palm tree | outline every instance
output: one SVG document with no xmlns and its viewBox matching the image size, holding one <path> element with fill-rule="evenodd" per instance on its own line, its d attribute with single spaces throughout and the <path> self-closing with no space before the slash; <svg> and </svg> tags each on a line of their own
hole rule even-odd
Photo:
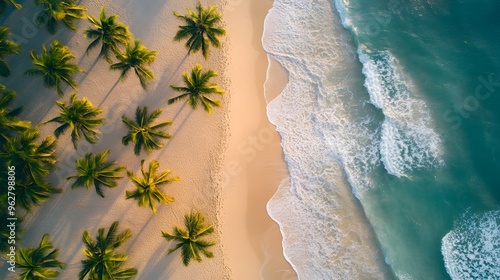
<svg viewBox="0 0 500 280">
<path fill-rule="evenodd" d="M 4 86 L 0 84 L 0 146 L 10 137 L 14 136 L 15 133 L 23 132 L 31 127 L 31 123 L 27 121 L 17 118 L 17 116 L 21 111 L 23 107 L 19 107 L 15 109 L 11 109 L 11 105 L 12 105 L 17 94 L 12 90 L 7 90 Z"/>
<path fill-rule="evenodd" d="M 95 242 L 91 237 L 88 231 L 83 231 L 83 241 L 86 247 L 84 251 L 86 259 L 82 261 L 83 268 L 79 274 L 79 280 L 83 280 L 87 275 L 89 280 L 90 279 L 94 280 L 129 279 L 133 278 L 137 273 L 136 268 L 121 268 L 128 257 L 123 254 L 116 254 L 114 250 L 119 247 L 131 236 L 131 232 L 128 229 L 119 234 L 117 233 L 118 223 L 116 220 L 111 226 L 105 235 L 105 228 L 100 228 L 99 227 Z"/>
<path fill-rule="evenodd" d="M 50 46 L 50 50 L 49 51 L 44 44 L 42 47 L 42 52 L 39 56 L 33 49 L 30 53 L 31 58 L 35 68 L 26 71 L 25 74 L 32 75 L 39 75 L 43 77 L 44 81 L 44 85 L 50 88 L 55 87 L 58 94 L 62 96 L 64 93 L 61 87 L 63 82 L 67 84 L 76 90 L 77 86 L 76 82 L 72 77 L 72 75 L 78 72 L 84 72 L 84 70 L 80 68 L 75 64 L 69 62 L 75 58 L 67 46 L 63 46 L 59 41 L 54 41 Z"/>
<path fill-rule="evenodd" d="M 18 279 L 27 280 L 52 279 L 58 278 L 59 272 L 53 268 L 65 269 L 66 264 L 57 260 L 59 249 L 55 249 L 53 244 L 49 241 L 49 234 L 45 234 L 42 238 L 37 248 L 21 248 L 16 256 L 16 262 L 21 271 L 22 271 Z"/>
<path fill-rule="evenodd" d="M 96 128 L 104 123 L 104 118 L 98 118 L 98 115 L 103 112 L 100 108 L 94 107 L 88 99 L 84 98 L 80 100 L 76 100 L 77 96 L 74 92 L 70 97 L 69 105 L 67 105 L 63 102 L 58 101 L 56 102 L 60 109 L 60 115 L 46 122 L 46 123 L 55 122 L 62 124 L 54 131 L 55 136 L 58 137 L 62 134 L 69 128 L 71 129 L 71 139 L 75 149 L 77 149 L 77 143 L 80 139 L 83 136 L 88 143 L 95 144 L 98 138 L 97 135 L 101 132 Z"/>
<path fill-rule="evenodd" d="M 127 44 L 126 48 L 124 53 L 118 53 L 117 58 L 121 61 L 110 66 L 111 70 L 117 70 L 121 71 L 120 77 L 121 81 L 125 79 L 129 71 L 133 68 L 135 73 L 138 77 L 140 81 L 141 86 L 146 90 L 148 82 L 154 80 L 154 76 L 152 71 L 144 66 L 149 65 L 154 62 L 156 57 L 157 53 L 156 51 L 149 51 L 145 46 L 141 45 L 140 40 L 136 40 L 132 43 Z"/>
<path fill-rule="evenodd" d="M 94 186 L 98 195 L 104 197 L 102 187 L 104 186 L 112 188 L 117 186 L 116 180 L 117 180 L 123 177 L 117 175 L 124 170 L 124 167 L 114 166 L 118 163 L 115 161 L 108 161 L 107 157 L 111 150 L 106 150 L 105 152 L 98 154 L 86 153 L 84 158 L 76 159 L 77 174 L 67 178 L 67 180 L 76 179 L 71 187 L 74 188 L 84 186 L 89 189 Z"/>
<path fill-rule="evenodd" d="M 14 42 L 8 39 L 9 33 L 9 29 L 6 27 L 0 27 L 0 76 L 6 77 L 10 76 L 11 72 L 10 68 L 5 59 L 9 56 L 13 54 L 20 54 L 21 46 Z M 0 3 L 6 3 L 4 2 L 0 0 Z"/>
<path fill-rule="evenodd" d="M 31 128 L 18 135 L 8 139 L 0 149 L 0 158 L 4 158 L 6 166 L 16 166 L 16 174 L 19 174 L 18 178 L 29 179 L 37 183 L 44 185 L 46 177 L 57 162 L 56 147 L 57 140 L 52 136 L 50 136 L 42 140 L 40 144 L 37 143 L 40 138 L 40 134 L 36 128 Z"/>
<path fill-rule="evenodd" d="M 193 109 L 197 108 L 198 104 L 201 104 L 210 115 L 212 111 L 212 107 L 220 107 L 221 105 L 220 101 L 209 98 L 205 95 L 212 94 L 224 95 L 224 91 L 220 88 L 218 84 L 214 83 L 209 84 L 211 78 L 219 76 L 217 72 L 213 70 L 209 70 L 203 73 L 202 72 L 202 66 L 198 64 L 191 71 L 190 76 L 187 72 L 183 74 L 183 79 L 185 86 L 183 87 L 171 85 L 170 87 L 175 91 L 181 92 L 183 94 L 168 100 L 168 104 L 172 104 L 182 99 L 187 98 L 187 102 Z"/>
<path fill-rule="evenodd" d="M 78 6 L 76 0 L 35 0 L 35 3 L 43 9 L 37 18 L 37 25 L 44 24 L 50 34 L 55 34 L 59 21 L 62 21 L 66 27 L 72 30 L 77 30 L 77 26 L 75 24 L 76 21 L 85 17 L 85 12 L 88 10 L 83 6 Z"/>
<path fill-rule="evenodd" d="M 129 129 L 129 133 L 122 138 L 122 142 L 126 147 L 130 141 L 134 143 L 134 154 L 139 155 L 143 147 L 148 155 L 150 153 L 155 149 L 159 149 L 163 147 L 160 139 L 170 139 L 171 135 L 161 129 L 165 127 L 171 125 L 174 121 L 168 121 L 153 125 L 153 122 L 158 118 L 162 111 L 160 109 L 153 111 L 149 116 L 147 113 L 149 108 L 145 107 L 142 108 L 138 107 L 135 114 L 135 121 L 129 119 L 125 116 L 122 116 L 122 120 Z"/>
<path fill-rule="evenodd" d="M 110 51 L 118 55 L 119 51 L 118 47 L 121 45 L 125 46 L 131 41 L 131 35 L 127 26 L 118 20 L 118 15 L 113 15 L 106 17 L 105 7 L 101 7 L 100 16 L 99 20 L 91 16 L 87 17 L 92 26 L 85 31 L 85 36 L 90 39 L 94 39 L 87 48 L 87 53 L 101 42 L 101 48 L 99 56 L 103 56 L 110 64 L 111 62 Z"/>
<path fill-rule="evenodd" d="M 36 128 L 31 128 L 18 135 L 8 138 L 0 150 L 0 158 L 2 163 L 6 165 L 1 168 L 8 166 L 16 166 L 16 186 L 15 190 L 16 204 L 23 208 L 29 212 L 33 204 L 37 206 L 42 202 L 48 199 L 52 194 L 61 192 L 61 190 L 52 186 L 46 179 L 52 169 L 57 161 L 57 156 L 55 152 L 56 144 L 55 138 L 51 136 L 42 140 L 40 144 L 37 143 L 40 137 L 39 133 Z M 6 185 L 5 178 L 1 178 L 2 185 Z"/>
<path fill-rule="evenodd" d="M 141 160 L 141 171 L 142 177 L 135 176 L 132 172 L 127 172 L 128 177 L 132 181 L 136 188 L 134 191 L 126 191 L 126 198 L 128 199 L 132 198 L 137 200 L 139 206 L 149 206 L 155 215 L 157 211 L 155 206 L 155 202 L 166 204 L 174 202 L 174 198 L 162 192 L 161 187 L 166 184 L 181 180 L 178 176 L 167 178 L 172 171 L 166 170 L 158 175 L 157 173 L 160 163 L 155 160 L 150 162 L 148 172 L 145 172 L 143 168 L 144 160 Z"/>
<path fill-rule="evenodd" d="M 17 9 L 21 9 L 22 7 L 22 5 L 13 0 L 0 0 L 0 14 L 3 14 L 7 8 L 7 7 L 9 4 L 14 6 Z"/>
<path fill-rule="evenodd" d="M 180 30 L 176 34 L 173 41 L 180 41 L 187 38 L 186 46 L 188 49 L 188 54 L 192 52 L 196 52 L 201 49 L 204 58 L 207 59 L 209 55 L 209 45 L 219 48 L 221 44 L 218 38 L 226 34 L 226 30 L 220 26 L 222 15 L 217 9 L 215 5 L 210 6 L 207 8 L 202 7 L 200 3 L 198 2 L 195 12 L 190 9 L 186 9 L 188 14 L 184 16 L 176 12 L 173 12 L 176 17 L 184 21 L 186 25 L 179 26 Z"/>
<path fill-rule="evenodd" d="M 200 240 L 205 236 L 214 232 L 213 226 L 208 226 L 204 224 L 204 216 L 200 213 L 191 211 L 191 213 L 185 215 L 185 220 L 184 222 L 186 229 L 182 229 L 178 227 L 174 227 L 174 233 L 172 234 L 162 231 L 162 235 L 168 240 L 174 240 L 178 242 L 174 248 L 169 250 L 169 255 L 179 249 L 181 249 L 181 255 L 184 266 L 188 266 L 192 258 L 193 259 L 201 263 L 201 254 L 205 255 L 208 258 L 213 258 L 213 253 L 207 249 L 217 243 L 213 241 Z"/>
<path fill-rule="evenodd" d="M 63 192 L 62 190 L 53 186 L 44 180 L 40 182 L 36 182 L 31 178 L 20 178 L 16 180 L 16 188 L 14 192 L 16 196 L 16 204 L 23 208 L 30 213 L 32 205 L 39 206 L 43 202 L 47 200 L 54 194 Z"/>
</svg>

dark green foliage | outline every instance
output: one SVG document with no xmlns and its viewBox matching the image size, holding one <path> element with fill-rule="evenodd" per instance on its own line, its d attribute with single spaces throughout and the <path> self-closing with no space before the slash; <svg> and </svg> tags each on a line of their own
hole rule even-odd
<svg viewBox="0 0 500 280">
<path fill-rule="evenodd" d="M 39 56 L 33 49 L 30 53 L 32 61 L 35 67 L 32 69 L 26 71 L 25 74 L 32 75 L 38 75 L 42 77 L 44 82 L 44 85 L 50 88 L 56 87 L 56 91 L 61 97 L 64 93 L 62 87 L 63 82 L 67 84 L 76 90 L 78 86 L 72 76 L 78 72 L 84 72 L 84 70 L 80 69 L 77 65 L 69 62 L 75 58 L 67 46 L 63 46 L 59 41 L 55 41 L 50 45 L 50 49 L 47 49 L 45 45 L 42 46 L 42 52 Z"/>
<path fill-rule="evenodd" d="M 31 127 L 31 122 L 22 120 L 17 117 L 22 111 L 22 107 L 11 109 L 12 105 L 16 96 L 15 92 L 11 90 L 7 90 L 3 85 L 0 85 L 0 148 L 5 142 L 9 137 L 13 137 L 18 133 L 22 133 Z"/>
<path fill-rule="evenodd" d="M 102 187 L 107 187 L 112 188 L 117 186 L 116 180 L 123 178 L 118 174 L 125 170 L 125 168 L 118 166 L 116 161 L 108 161 L 107 157 L 110 152 L 111 151 L 107 150 L 105 152 L 97 154 L 86 153 L 84 158 L 76 159 L 76 164 L 77 174 L 66 178 L 69 180 L 75 179 L 75 180 L 71 187 L 73 188 L 85 186 L 88 190 L 93 186 L 99 196 L 104 197 Z"/>
<path fill-rule="evenodd" d="M 19 54 L 20 50 L 21 50 L 21 46 L 14 42 L 8 39 L 9 33 L 9 29 L 6 27 L 0 27 L 0 76 L 6 77 L 10 76 L 11 70 L 5 59 L 9 56 L 13 54 Z M 6 3 L 1 0 L 0 3 Z"/>
<path fill-rule="evenodd" d="M 55 249 L 49 238 L 49 234 L 45 234 L 42 238 L 37 248 L 21 248 L 16 256 L 16 263 L 21 272 L 18 279 L 25 280 L 56 279 L 60 273 L 53 268 L 65 269 L 66 264 L 57 260 L 59 249 Z"/>
<path fill-rule="evenodd" d="M 61 124 L 54 132 L 55 136 L 58 137 L 68 129 L 71 129 L 71 139 L 75 149 L 77 149 L 77 142 L 83 137 L 88 143 L 95 144 L 98 138 L 97 135 L 101 132 L 96 128 L 103 124 L 104 120 L 103 118 L 98 118 L 98 115 L 103 112 L 100 108 L 94 107 L 88 99 L 84 98 L 77 100 L 77 95 L 73 93 L 70 97 L 70 101 L 68 105 L 63 102 L 58 101 L 56 102 L 60 109 L 60 115 L 46 122 L 46 123 L 53 122 Z"/>
<path fill-rule="evenodd" d="M 178 176 L 169 178 L 170 170 L 167 170 L 158 174 L 159 162 L 155 160 L 150 162 L 148 171 L 145 173 L 143 166 L 145 160 L 141 160 L 141 171 L 142 177 L 136 176 L 130 172 L 126 172 L 129 178 L 135 186 L 137 188 L 132 191 L 126 191 L 126 198 L 128 199 L 132 198 L 137 200 L 139 206 L 149 206 L 155 215 L 157 211 L 155 204 L 155 200 L 159 203 L 166 204 L 174 202 L 174 198 L 162 192 L 161 187 L 169 183 L 180 180 Z"/>
<path fill-rule="evenodd" d="M 209 55 L 209 45 L 219 48 L 221 45 L 218 38 L 226 34 L 226 31 L 220 25 L 222 16 L 214 5 L 205 8 L 198 2 L 196 9 L 196 12 L 189 9 L 187 9 L 187 15 L 184 16 L 174 11 L 174 15 L 185 22 L 185 25 L 179 26 L 180 30 L 176 34 L 174 38 L 175 41 L 179 41 L 187 39 L 186 46 L 188 49 L 188 53 L 195 52 L 201 50 L 205 60 Z"/>
<path fill-rule="evenodd" d="M 212 252 L 207 249 L 217 243 L 214 241 L 209 241 L 200 239 L 214 232 L 213 226 L 208 226 L 204 224 L 204 216 L 200 213 L 191 211 L 191 213 L 185 215 L 185 229 L 182 229 L 176 226 L 172 234 L 162 231 L 163 236 L 168 240 L 175 240 L 177 243 L 175 247 L 169 250 L 168 255 L 181 248 L 181 257 L 184 265 L 187 267 L 192 259 L 201 262 L 201 256 L 202 254 L 209 258 L 213 258 L 214 256 Z"/>
<path fill-rule="evenodd" d="M 8 139 L 0 149 L 0 158 L 5 167 L 14 165 L 16 174 L 16 188 L 15 192 L 17 205 L 23 207 L 26 211 L 31 211 L 31 205 L 39 205 L 39 203 L 48 199 L 51 195 L 62 191 L 48 183 L 46 178 L 57 162 L 56 147 L 56 139 L 52 136 L 45 138 L 40 141 L 40 134 L 36 128 L 30 128 L 22 133 Z M 5 177 L 0 180 L 4 181 Z"/>
<path fill-rule="evenodd" d="M 90 280 L 108 280 L 121 279 L 119 280 L 131 279 L 137 274 L 137 270 L 134 268 L 123 268 L 124 262 L 129 258 L 124 254 L 115 253 L 115 250 L 121 246 L 131 235 L 130 229 L 118 234 L 118 222 L 114 222 L 106 234 L 104 228 L 99 228 L 98 233 L 94 241 L 87 230 L 83 231 L 83 241 L 86 247 L 84 254 L 86 259 L 82 261 L 83 269 L 80 271 L 78 279 L 82 280 L 86 277 Z"/>
<path fill-rule="evenodd" d="M 184 85 L 183 87 L 171 85 L 171 88 L 176 91 L 180 92 L 183 94 L 168 100 L 168 104 L 172 104 L 180 100 L 187 98 L 187 102 L 191 108 L 196 109 L 199 103 L 201 104 L 205 110 L 210 114 L 212 113 L 212 107 L 220 107 L 221 105 L 220 101 L 208 98 L 207 95 L 214 94 L 223 95 L 224 93 L 218 84 L 210 83 L 211 78 L 218 76 L 217 72 L 210 70 L 202 73 L 202 66 L 198 64 L 192 69 L 191 73 L 184 73 L 183 76 Z"/>
<path fill-rule="evenodd" d="M 86 8 L 82 6 L 78 6 L 76 0 L 35 0 L 35 2 L 42 10 L 37 18 L 37 24 L 39 25 L 44 24 L 50 34 L 55 34 L 57 30 L 58 23 L 61 22 L 68 28 L 72 30 L 77 30 L 77 25 L 76 27 L 75 22 L 85 17 Z"/>
<path fill-rule="evenodd" d="M 162 111 L 160 109 L 153 111 L 149 116 L 147 107 L 142 108 L 138 107 L 135 114 L 135 121 L 129 119 L 125 116 L 122 116 L 122 120 L 129 129 L 129 133 L 122 138 L 122 143 L 127 146 L 129 142 L 134 143 L 134 153 L 138 156 L 143 148 L 147 154 L 151 153 L 155 149 L 159 149 L 163 147 L 160 139 L 170 139 L 171 135 L 164 131 L 163 128 L 172 124 L 172 121 L 168 121 L 153 125 L 153 123 L 160 115 Z"/>
<path fill-rule="evenodd" d="M 108 17 L 106 15 L 105 8 L 102 6 L 99 19 L 89 16 L 87 17 L 91 24 L 91 27 L 85 31 L 85 36 L 88 38 L 93 40 L 89 45 L 87 49 L 87 53 L 93 48 L 101 44 L 99 56 L 103 56 L 111 64 L 111 54 L 120 55 L 119 46 L 126 46 L 130 41 L 132 37 L 127 26 L 118 20 L 118 15 L 112 15 Z"/>
<path fill-rule="evenodd" d="M 156 51 L 149 51 L 146 47 L 141 44 L 139 40 L 135 40 L 134 42 L 127 45 L 124 53 L 120 53 L 116 56 L 120 62 L 111 65 L 110 67 L 112 70 L 116 70 L 121 71 L 120 78 L 122 81 L 126 78 L 129 71 L 133 69 L 140 81 L 142 88 L 146 89 L 149 82 L 155 79 L 152 71 L 145 66 L 149 65 L 154 62 L 156 57 L 157 53 Z"/>
</svg>

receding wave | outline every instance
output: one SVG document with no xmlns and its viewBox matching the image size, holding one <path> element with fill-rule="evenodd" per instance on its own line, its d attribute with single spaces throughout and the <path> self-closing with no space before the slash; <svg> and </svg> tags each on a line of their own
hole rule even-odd
<svg viewBox="0 0 500 280">
<path fill-rule="evenodd" d="M 454 229 L 447 234 L 442 240 L 442 252 L 447 272 L 453 280 L 482 279 L 500 279 L 500 209 L 482 214 L 465 214 L 457 223 Z"/>
<path fill-rule="evenodd" d="M 373 187 L 369 175 L 379 163 L 378 147 L 379 123 L 374 114 L 375 110 L 366 106 L 367 96 L 362 85 L 363 79 L 354 49 L 347 33 L 338 23 L 331 5 L 327 0 L 311 2 L 275 0 L 273 8 L 266 18 L 263 45 L 268 54 L 286 68 L 289 75 L 289 82 L 281 94 L 268 105 L 268 116 L 282 137 L 282 144 L 290 175 L 290 183 L 284 183 L 268 204 L 268 212 L 280 225 L 284 240 L 284 253 L 301 279 L 385 279 L 388 268 L 377 244 L 376 239 L 362 209 L 351 193 L 359 194 L 366 188 Z"/>
</svg>

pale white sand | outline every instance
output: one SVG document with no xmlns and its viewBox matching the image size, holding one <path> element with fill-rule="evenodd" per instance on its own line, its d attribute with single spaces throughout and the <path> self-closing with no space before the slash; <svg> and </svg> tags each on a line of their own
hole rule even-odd
<svg viewBox="0 0 500 280">
<path fill-rule="evenodd" d="M 32 48 L 40 52 L 42 43 L 49 43 L 56 38 L 71 48 L 80 67 L 86 69 L 87 73 L 77 75 L 79 97 L 86 97 L 105 111 L 106 123 L 102 128 L 101 142 L 92 146 L 82 141 L 77 152 L 73 149 L 68 133 L 60 137 L 58 148 L 60 163 L 51 181 L 64 190 L 27 216 L 23 224 L 27 231 L 23 236 L 26 246 L 35 246 L 43 234 L 50 233 L 54 244 L 61 249 L 60 260 L 68 264 L 67 270 L 62 271 L 60 279 L 74 279 L 81 268 L 80 260 L 83 259 L 81 236 L 83 230 L 88 230 L 94 235 L 99 227 L 107 227 L 117 219 L 122 229 L 130 228 L 133 236 L 121 249 L 130 256 L 128 264 L 139 269 L 138 279 L 294 279 L 295 275 L 282 256 L 281 239 L 277 225 L 266 215 L 266 204 L 287 172 L 281 157 L 279 137 L 266 118 L 263 87 L 266 76 L 267 60 L 260 43 L 264 17 L 273 2 L 266 0 L 229 0 L 224 11 L 229 35 L 222 50 L 213 50 L 211 58 L 206 62 L 199 53 L 186 58 L 184 44 L 171 41 L 180 23 L 172 14 L 173 10 L 183 13 L 185 7 L 195 8 L 196 1 L 169 1 L 159 0 L 141 1 L 81 0 L 91 15 L 97 16 L 101 6 L 106 6 L 109 15 L 115 13 L 130 27 L 133 34 L 149 48 L 159 51 L 157 59 L 151 67 L 157 77 L 146 92 L 142 90 L 137 79 L 132 73 L 125 82 L 117 82 L 119 73 L 108 70 L 109 65 L 103 60 L 96 61 L 97 49 L 85 56 L 85 50 L 89 42 L 81 35 L 89 25 L 86 20 L 79 21 L 79 31 L 71 32 L 62 27 L 54 37 L 32 25 L 37 8 L 26 2 L 23 9 L 9 14 L 3 24 L 12 27 L 11 31 L 24 40 L 22 53 L 11 60 L 14 76 L 0 81 L 18 92 L 19 97 L 16 103 L 25 107 L 24 117 L 35 123 L 46 121 L 58 114 L 55 100 L 68 100 L 70 88 L 62 99 L 51 89 L 44 88 L 40 78 L 21 75 L 31 64 L 28 53 Z M 181 181 L 166 187 L 165 191 L 177 200 L 173 204 L 159 206 L 157 215 L 153 215 L 148 208 L 139 208 L 134 200 L 125 200 L 124 190 L 133 188 L 127 178 L 120 179 L 118 188 L 105 189 L 105 199 L 98 197 L 94 190 L 71 190 L 65 178 L 74 173 L 74 160 L 89 152 L 97 153 L 111 148 L 110 159 L 117 160 L 130 171 L 139 172 L 140 160 L 160 160 L 160 170 L 171 169 L 174 175 L 181 176 Z M 213 237 L 220 243 L 213 248 L 216 258 L 193 263 L 187 268 L 183 267 L 178 253 L 166 256 L 168 249 L 173 245 L 161 237 L 161 230 L 170 230 L 175 225 L 183 225 L 183 216 L 191 209 L 200 210 L 218 230 Z M 196 62 L 219 71 L 222 76 L 216 79 L 228 93 L 224 100 L 224 108 L 214 110 L 213 116 L 209 116 L 202 110 L 194 111 L 180 103 L 167 107 L 166 100 L 175 94 L 167 86 L 180 83 L 182 73 L 192 68 Z M 164 109 L 159 121 L 173 119 L 174 123 L 168 130 L 173 136 L 162 149 L 149 155 L 134 156 L 132 146 L 124 147 L 120 138 L 127 132 L 120 119 L 123 114 L 132 117 L 138 105 Z M 276 72 L 277 79 L 267 83 L 269 95 L 276 95 L 286 83 L 286 74 Z M 55 128 L 55 123 L 41 127 L 42 135 L 49 136 Z M 225 4 L 212 0 L 203 4 L 216 3 L 221 9 Z M 1 269 L 0 278 L 5 278 L 6 270 Z"/>
<path fill-rule="evenodd" d="M 146 2 L 137 0 L 127 1 L 95 1 L 83 0 L 79 3 L 89 8 L 89 14 L 97 16 L 101 6 L 106 6 L 108 14 L 117 13 L 144 45 L 159 52 L 157 59 L 151 67 L 157 79 L 146 93 L 142 90 L 136 77 L 131 73 L 127 81 L 115 84 L 120 73 L 108 71 L 109 64 L 102 60 L 95 62 L 98 50 L 93 51 L 86 57 L 85 50 L 89 41 L 81 35 L 89 25 L 86 20 L 80 20 L 78 32 L 71 32 L 63 28 L 52 38 L 43 28 L 27 34 L 31 34 L 24 45 L 22 54 L 11 60 L 16 75 L 5 81 L 7 86 L 18 91 L 20 97 L 17 103 L 25 106 L 25 116 L 35 123 L 47 120 L 59 114 L 54 102 L 58 97 L 53 90 L 44 88 L 39 77 L 30 78 L 20 74 L 31 66 L 28 53 L 31 49 L 40 50 L 42 43 L 58 39 L 71 48 L 80 66 L 89 72 L 76 76 L 79 83 L 79 96 L 84 96 L 103 109 L 107 122 L 102 129 L 101 142 L 92 146 L 82 143 L 76 153 L 72 147 L 68 134 L 62 136 L 57 149 L 60 159 L 56 175 L 52 176 L 52 182 L 66 191 L 55 196 L 36 211 L 27 216 L 24 225 L 27 229 L 24 239 L 29 246 L 37 244 L 43 234 L 50 233 L 54 244 L 61 249 L 60 259 L 69 265 L 61 274 L 60 279 L 74 279 L 81 268 L 80 260 L 83 259 L 81 236 L 83 230 L 89 230 L 94 235 L 99 227 L 108 227 L 113 221 L 118 220 L 122 229 L 130 228 L 133 236 L 121 249 L 130 256 L 128 264 L 139 269 L 138 279 L 229 279 L 229 274 L 221 244 L 213 247 L 216 258 L 192 263 L 187 269 L 182 265 L 179 252 L 167 257 L 166 252 L 173 246 L 161 236 L 161 230 L 171 230 L 173 225 L 183 225 L 183 215 L 193 208 L 202 212 L 208 222 L 216 225 L 217 231 L 213 238 L 220 241 L 220 228 L 218 224 L 220 197 L 220 188 L 217 183 L 228 136 L 228 103 L 231 92 L 224 76 L 216 79 L 228 92 L 224 108 L 215 110 L 211 117 L 202 110 L 194 111 L 179 104 L 167 106 L 166 101 L 175 94 L 167 86 L 181 82 L 181 73 L 191 69 L 196 62 L 223 73 L 226 67 L 225 50 L 213 50 L 210 60 L 205 61 L 199 53 L 185 58 L 187 51 L 182 43 L 173 42 L 174 35 L 180 22 L 172 14 L 173 10 L 184 13 L 186 7 L 195 7 L 197 1 L 174 1 L 154 0 Z M 166 187 L 165 191 L 176 199 L 175 203 L 160 206 L 156 215 L 146 208 L 139 208 L 134 200 L 125 200 L 125 190 L 133 187 L 127 178 L 120 179 L 118 188 L 105 189 L 105 199 L 98 197 L 95 191 L 82 189 L 72 190 L 68 188 L 71 183 L 64 179 L 74 172 L 74 160 L 87 152 L 101 152 L 111 148 L 110 158 L 117 161 L 131 171 L 139 172 L 140 159 L 161 161 L 161 169 L 171 169 L 174 175 L 181 176 L 181 181 Z M 173 119 L 174 123 L 168 130 L 173 136 L 162 149 L 149 155 L 134 156 L 132 146 L 125 147 L 121 143 L 121 137 L 127 132 L 120 120 L 122 113 L 132 117 L 137 105 L 146 105 L 152 110 L 160 108 L 164 111 L 159 121 Z M 36 8 L 26 1 L 25 9 L 11 13 L 4 25 L 14 26 L 11 31 L 21 35 L 29 26 Z M 43 135 L 52 134 L 56 124 L 48 124 L 42 128 Z M 15 25 L 23 17 L 28 24 Z M 66 94 L 61 100 L 67 101 L 70 94 Z M 206 5 L 217 1 L 204 1 Z"/>
<path fill-rule="evenodd" d="M 280 138 L 275 129 L 268 121 L 266 113 L 266 99 L 264 93 L 264 83 L 268 101 L 281 92 L 287 82 L 287 75 L 278 67 L 271 66 L 267 83 L 266 76 L 268 65 L 267 57 L 261 46 L 264 19 L 272 5 L 272 0 L 243 0 L 228 3 L 225 14 L 231 39 L 229 50 L 229 67 L 228 71 L 233 90 L 230 117 L 231 135 L 227 158 L 223 170 L 223 217 L 222 235 L 228 259 L 228 264 L 232 270 L 233 279 L 249 280 L 258 279 L 297 279 L 294 272 L 284 258 L 282 253 L 281 236 L 277 224 L 271 220 L 266 211 L 266 204 L 276 190 L 281 180 L 289 175 L 282 157 L 282 150 L 280 146 Z"/>
</svg>

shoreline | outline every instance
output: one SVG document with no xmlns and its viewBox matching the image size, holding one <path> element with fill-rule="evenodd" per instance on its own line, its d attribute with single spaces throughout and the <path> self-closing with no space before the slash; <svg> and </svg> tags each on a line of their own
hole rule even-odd
<svg viewBox="0 0 500 280">
<path fill-rule="evenodd" d="M 121 21 L 128 25 L 132 33 L 149 49 L 158 51 L 157 60 L 150 66 L 156 78 L 146 91 L 141 89 L 136 77 L 132 74 L 123 82 L 117 81 L 118 73 L 112 72 L 105 61 L 97 59 L 97 49 L 85 54 L 88 40 L 81 35 L 88 26 L 87 19 L 79 20 L 77 32 L 67 30 L 61 26 L 55 35 L 49 35 L 43 27 L 37 29 L 25 44 L 15 63 L 11 63 L 14 75 L 5 81 L 6 86 L 19 92 L 15 104 L 26 107 L 22 116 L 38 124 L 57 115 L 56 99 L 66 102 L 71 91 L 67 88 L 64 97 L 59 97 L 50 89 L 43 87 L 41 79 L 27 79 L 22 73 L 32 65 L 27 53 L 34 48 L 38 53 L 42 45 L 58 39 L 77 57 L 73 61 L 88 72 L 75 75 L 78 85 L 78 99 L 85 97 L 103 110 L 106 121 L 102 127 L 99 141 L 93 146 L 81 140 L 78 150 L 74 150 L 67 134 L 61 136 L 56 150 L 59 156 L 58 168 L 50 177 L 51 182 L 64 190 L 27 214 L 22 225 L 25 230 L 23 247 L 36 246 L 44 233 L 48 233 L 56 248 L 61 248 L 59 259 L 69 266 L 58 276 L 63 279 L 78 275 L 83 257 L 82 231 L 87 229 L 94 237 L 98 227 L 108 227 L 114 221 L 119 220 L 121 230 L 130 229 L 133 235 L 120 250 L 130 256 L 125 265 L 139 269 L 136 278 L 153 279 L 277 279 L 297 279 L 295 273 L 283 256 L 282 237 L 278 226 L 267 213 L 267 203 L 288 173 L 280 143 L 280 137 L 267 117 L 267 105 L 270 95 L 278 95 L 287 82 L 287 75 L 272 67 L 261 44 L 264 19 L 272 5 L 272 0 L 212 1 L 204 5 L 216 4 L 223 14 L 223 25 L 229 32 L 220 49 L 211 49 L 211 58 L 205 61 L 200 54 L 187 55 L 183 43 L 171 41 L 176 28 L 167 29 L 163 26 L 176 26 L 180 23 L 172 15 L 172 11 L 184 12 L 186 7 L 195 8 L 195 0 L 188 3 L 156 1 L 145 7 L 138 2 L 116 3 L 107 0 L 97 3 L 85 0 L 80 3 L 88 8 L 88 15 L 97 16 L 101 6 L 106 7 L 107 15 L 118 14 Z M 105 190 L 105 198 L 96 197 L 95 190 L 70 189 L 66 177 L 74 174 L 74 160 L 89 152 L 97 153 L 111 149 L 110 160 L 116 160 L 130 172 L 139 173 L 141 160 L 160 160 L 160 170 L 171 169 L 174 176 L 181 176 L 181 181 L 165 187 L 164 191 L 175 198 L 175 203 L 159 206 L 156 216 L 147 208 L 138 207 L 135 201 L 125 200 L 124 193 L 132 185 L 123 173 L 117 187 Z M 183 225 L 183 216 L 190 209 L 200 210 L 205 216 L 207 222 L 215 225 L 216 230 L 212 238 L 219 242 L 213 249 L 216 258 L 192 264 L 186 269 L 182 264 L 178 253 L 168 256 L 166 252 L 173 245 L 161 238 L 160 230 L 170 230 L 175 225 Z M 196 63 L 218 71 L 220 75 L 215 79 L 226 92 L 222 108 L 215 108 L 211 117 L 202 110 L 192 110 L 182 103 L 166 106 L 166 100 L 173 95 L 167 85 L 181 83 L 181 73 L 189 70 Z M 165 142 L 164 148 L 147 155 L 134 156 L 131 147 L 118 144 L 125 131 L 121 124 L 121 115 L 132 116 L 137 106 L 148 106 L 150 110 L 163 109 L 159 121 L 174 119 L 174 124 L 166 130 L 174 137 Z M 13 26 L 16 17 L 30 18 L 37 9 L 32 5 L 25 5 L 24 9 L 13 11 L 3 22 L 19 35 L 27 26 Z M 54 125 L 47 124 L 40 128 L 41 136 L 46 137 L 53 134 Z M 243 258 L 237 253 L 242 243 L 249 258 Z M 241 170 L 233 175 L 235 159 Z M 30 94 L 33 88 L 38 89 L 34 98 Z M 153 15 L 143 22 L 142 15 Z M 247 37 L 244 30 L 253 35 Z"/>
<path fill-rule="evenodd" d="M 230 113 L 231 127 L 231 137 L 224 169 L 223 210 L 223 236 L 224 248 L 227 252 L 228 263 L 232 270 L 232 279 L 252 280 L 257 279 L 297 279 L 295 273 L 283 256 L 282 237 L 277 224 L 269 217 L 266 204 L 276 191 L 281 181 L 288 176 L 288 170 L 283 158 L 283 152 L 280 144 L 281 140 L 275 128 L 267 118 L 266 92 L 273 90 L 278 96 L 288 79 L 282 75 L 276 75 L 277 79 L 269 80 L 268 59 L 261 43 L 264 19 L 272 5 L 272 1 L 263 0 L 257 1 L 243 0 L 225 10 L 225 16 L 231 40 L 229 51 L 229 71 L 234 91 Z M 243 250 L 246 256 L 240 255 Z"/>
</svg>

